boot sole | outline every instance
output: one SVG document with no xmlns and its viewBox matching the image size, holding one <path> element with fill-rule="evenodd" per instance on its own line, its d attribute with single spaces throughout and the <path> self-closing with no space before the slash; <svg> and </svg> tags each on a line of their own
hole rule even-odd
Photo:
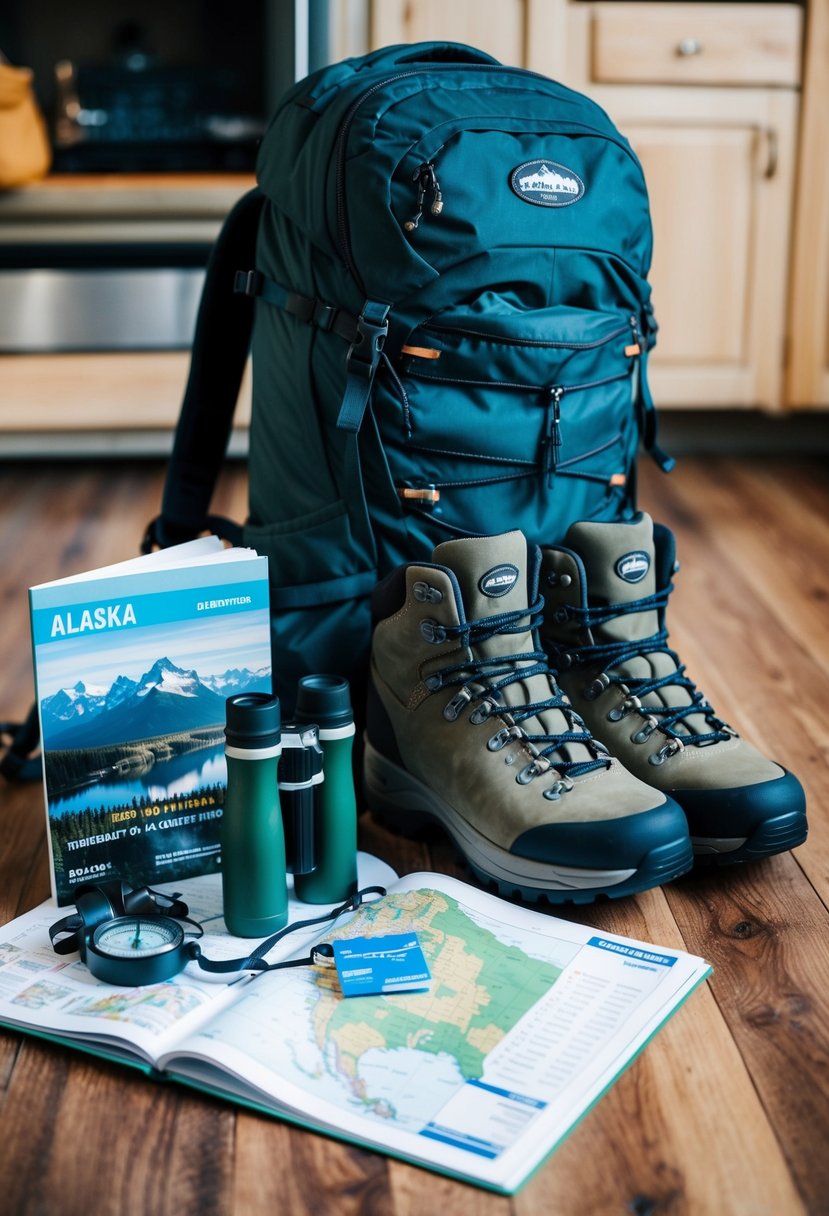
<svg viewBox="0 0 829 1216">
<path fill-rule="evenodd" d="M 435 792 L 404 769 L 388 760 L 366 740 L 364 760 L 364 785 L 367 804 L 376 820 L 411 838 L 436 824 L 450 837 L 465 863 L 482 884 L 507 897 L 516 895 L 529 902 L 588 904 L 599 897 L 618 898 L 667 883 L 692 868 L 693 856 L 687 835 L 653 848 L 635 869 L 599 870 L 538 862 L 506 851 L 481 834 Z"/>
<path fill-rule="evenodd" d="M 792 811 L 763 820 L 748 838 L 725 838 L 691 837 L 696 865 L 700 867 L 717 867 L 743 863 L 787 851 L 803 843 L 807 839 L 808 829 L 806 814 L 801 811 Z"/>
</svg>

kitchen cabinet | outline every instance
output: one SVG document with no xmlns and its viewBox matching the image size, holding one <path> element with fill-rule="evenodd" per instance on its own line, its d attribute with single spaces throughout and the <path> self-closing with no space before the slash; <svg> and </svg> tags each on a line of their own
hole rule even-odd
<svg viewBox="0 0 829 1216">
<path fill-rule="evenodd" d="M 786 402 L 792 408 L 829 407 L 829 0 L 815 0 L 808 7 L 804 84 L 793 232 L 792 267 L 787 355 Z"/>
<path fill-rule="evenodd" d="M 0 194 L 0 305 L 12 312 L 43 310 L 40 328 L 48 332 L 50 312 L 72 306 L 72 277 L 111 277 L 111 266 L 125 261 L 132 273 L 151 278 L 156 268 L 164 275 L 165 261 L 194 266 L 195 251 L 208 251 L 228 210 L 253 183 L 252 175 L 58 175 L 30 187 Z M 0 335 L 12 334 L 0 356 L 0 442 L 6 454 L 94 452 L 99 453 L 168 452 L 188 373 L 192 317 L 177 350 L 139 349 L 146 344 L 129 323 L 130 310 L 124 307 L 124 332 L 113 351 L 95 340 L 95 316 L 90 317 L 90 332 L 81 343 L 69 322 L 63 326 L 52 353 L 18 347 L 14 335 L 26 327 L 0 324 Z M 240 393 L 232 450 L 245 447 L 251 389 L 247 382 Z M 182 301 L 194 310 L 199 296 L 190 282 L 181 285 Z M 109 315 L 100 323 L 101 334 L 113 327 Z M 96 295 L 78 283 L 77 297 Z M 101 307 L 118 307 L 107 296 Z M 64 270 L 54 273 L 55 260 Z"/>
<path fill-rule="evenodd" d="M 661 407 L 782 409 L 789 250 L 798 122 L 802 12 L 796 4 L 587 2 L 583 0 L 512 0 L 508 3 L 456 0 L 449 11 L 436 0 L 382 0 L 371 5 L 371 44 L 443 37 L 475 42 L 499 58 L 545 72 L 590 95 L 605 108 L 641 156 L 650 195 L 654 228 L 653 301 L 661 332 L 649 367 L 654 394 Z"/>
<path fill-rule="evenodd" d="M 568 82 L 586 91 L 606 109 L 640 155 L 649 189 L 654 229 L 653 300 L 660 333 L 650 367 L 652 390 L 661 407 L 717 408 L 756 407 L 782 409 L 787 285 L 799 96 L 801 9 L 789 4 L 622 3 L 571 4 L 568 10 Z"/>
</svg>

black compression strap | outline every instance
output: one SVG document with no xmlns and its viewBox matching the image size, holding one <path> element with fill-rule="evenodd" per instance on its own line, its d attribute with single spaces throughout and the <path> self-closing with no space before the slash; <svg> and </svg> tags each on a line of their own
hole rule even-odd
<svg viewBox="0 0 829 1216">
<path fill-rule="evenodd" d="M 257 270 L 237 271 L 235 278 L 234 289 L 237 293 L 260 299 L 289 313 L 303 323 L 312 325 L 327 332 L 333 332 L 349 343 L 355 342 L 359 335 L 360 319 L 347 311 L 318 299 L 306 296 L 289 290 Z"/>
</svg>

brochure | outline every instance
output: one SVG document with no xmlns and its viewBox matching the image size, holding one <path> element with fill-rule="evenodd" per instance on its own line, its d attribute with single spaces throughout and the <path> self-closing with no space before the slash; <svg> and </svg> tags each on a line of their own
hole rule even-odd
<svg viewBox="0 0 829 1216">
<path fill-rule="evenodd" d="M 365 945 L 365 939 L 404 934 L 420 943 L 429 980 L 418 974 L 418 990 L 344 996 L 335 970 L 321 965 L 211 979 L 193 963 L 171 981 L 142 988 L 114 988 L 95 980 L 76 955 L 56 956 L 47 937 L 57 906 L 49 902 L 0 929 L 0 1023 L 124 1062 L 301 1125 L 503 1193 L 513 1193 L 559 1144 L 711 969 L 703 960 L 687 953 L 611 935 L 503 901 L 447 876 L 421 872 L 399 879 L 379 860 L 360 854 L 360 884 L 385 886 L 388 893 L 332 925 L 303 930 L 280 941 L 267 960 L 304 957 L 319 943 Z M 215 875 L 178 884 L 196 920 L 207 925 L 201 948 L 209 958 L 247 958 L 252 945 L 221 932 L 221 883 Z M 291 919 L 307 918 L 310 908 L 291 899 Z"/>
<path fill-rule="evenodd" d="M 69 903 L 72 889 L 83 882 L 118 877 L 136 885 L 157 883 L 219 870 L 220 824 L 226 781 L 224 750 L 225 698 L 238 692 L 272 691 L 267 559 L 246 548 L 225 549 L 218 537 L 207 537 L 115 565 L 33 587 L 29 591 L 36 691 L 40 724 L 53 892 L 59 903 Z"/>
</svg>

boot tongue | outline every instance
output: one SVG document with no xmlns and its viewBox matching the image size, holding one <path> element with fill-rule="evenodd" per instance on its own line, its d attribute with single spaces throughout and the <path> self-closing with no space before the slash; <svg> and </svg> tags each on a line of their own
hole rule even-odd
<svg viewBox="0 0 829 1216">
<path fill-rule="evenodd" d="M 460 588 L 466 621 L 478 621 L 509 612 L 526 611 L 537 589 L 528 586 L 528 564 L 527 542 L 522 532 L 517 530 L 491 537 L 466 538 L 444 542 L 434 549 L 432 561 L 453 571 Z M 486 640 L 473 642 L 472 653 L 476 658 L 491 658 L 536 650 L 528 615 L 519 624 L 527 626 L 514 633 L 497 632 Z M 544 702 L 554 694 L 546 675 L 537 674 L 523 680 L 510 683 L 501 690 L 503 705 L 516 709 L 533 702 Z M 559 709 L 547 709 L 521 723 L 528 734 L 554 735 L 570 731 L 570 725 Z M 576 761 L 589 761 L 593 757 L 585 745 L 569 744 L 564 757 Z M 529 660 L 516 666 L 533 666 L 535 661 Z"/>
<path fill-rule="evenodd" d="M 664 550 L 670 537 L 665 535 L 658 554 L 654 542 L 654 527 L 650 515 L 643 513 L 630 522 L 577 522 L 570 527 L 564 543 L 581 558 L 586 573 L 586 596 L 591 607 L 630 603 L 654 595 L 658 584 L 665 585 L 669 578 L 662 577 L 658 568 L 665 556 Z M 621 615 L 590 629 L 596 642 L 632 642 L 653 636 L 659 630 L 659 617 L 654 609 Z M 620 675 L 647 679 L 667 676 L 676 670 L 676 663 L 667 652 L 657 651 L 644 655 L 637 655 L 609 668 Z M 644 707 L 691 705 L 691 696 L 684 687 L 672 684 L 642 697 Z M 703 734 L 711 730 L 703 714 L 693 714 L 672 727 L 679 734 Z"/>
<path fill-rule="evenodd" d="M 642 513 L 635 521 L 614 523 L 578 522 L 569 528 L 564 544 L 579 555 L 585 567 L 588 599 L 592 606 L 629 603 L 652 595 L 656 588 L 654 555 L 653 524 L 649 515 Z M 597 640 L 633 640 L 652 636 L 658 629 L 657 613 L 652 610 L 619 616 L 593 630 Z"/>
<path fill-rule="evenodd" d="M 519 610 L 526 610 L 528 606 L 527 544 L 523 534 L 517 530 L 492 537 L 459 539 L 442 543 L 434 550 L 433 561 L 452 570 L 460 587 L 466 620 L 473 621 Z M 527 619 L 527 631 L 516 634 L 498 634 L 475 646 L 476 653 L 488 657 L 534 649 Z"/>
</svg>

